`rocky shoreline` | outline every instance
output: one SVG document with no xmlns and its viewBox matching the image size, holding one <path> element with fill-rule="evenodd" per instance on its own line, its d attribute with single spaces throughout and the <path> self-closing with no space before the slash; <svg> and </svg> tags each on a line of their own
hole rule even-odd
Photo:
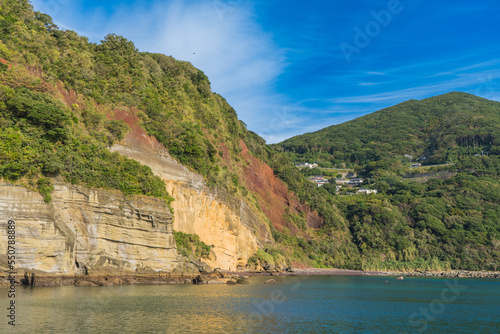
<svg viewBox="0 0 500 334">
<path fill-rule="evenodd" d="M 500 271 L 491 272 L 483 271 L 456 270 L 436 272 L 414 271 L 409 272 L 393 271 L 364 271 L 354 270 L 309 268 L 283 272 L 270 272 L 252 271 L 230 272 L 217 269 L 210 272 L 197 273 L 147 272 L 125 273 L 112 271 L 86 275 L 60 275 L 34 271 L 26 271 L 22 274 L 18 273 L 15 277 L 15 284 L 37 287 L 78 286 L 86 287 L 95 286 L 113 286 L 143 284 L 201 284 L 250 284 L 249 278 L 254 276 L 364 276 L 397 277 L 401 279 L 408 277 L 451 278 L 479 278 L 500 279 Z M 0 278 L 0 288 L 11 284 L 8 273 L 1 273 Z"/>
<path fill-rule="evenodd" d="M 27 276 L 31 278 L 27 282 L 23 275 L 15 275 L 15 284 L 20 286 L 45 287 L 72 286 L 114 286 L 140 284 L 180 284 L 191 283 L 194 277 L 193 275 L 189 275 L 172 273 L 158 273 L 153 275 L 149 274 L 109 274 L 87 275 L 52 275 L 44 273 L 38 274 L 29 273 Z M 10 285 L 8 275 L 0 275 L 0 287 L 4 287 Z"/>
<path fill-rule="evenodd" d="M 262 275 L 282 275 L 305 276 L 362 276 L 403 277 L 423 277 L 446 278 L 500 278 L 500 271 L 475 271 L 461 270 L 439 271 L 410 271 L 406 272 L 400 271 L 366 271 L 358 270 L 336 269 L 305 268 L 307 269 L 296 269 L 291 272 L 249 272 L 246 274 L 251 276 Z"/>
<path fill-rule="evenodd" d="M 366 274 L 373 276 L 392 276 L 415 277 L 423 277 L 446 278 L 500 278 L 500 271 L 496 271 L 492 272 L 488 271 L 478 271 L 456 270 L 449 271 L 432 272 L 426 271 L 414 271 L 408 272 L 392 271 L 388 271 L 380 272 L 372 274 Z"/>
<path fill-rule="evenodd" d="M 13 282 L 8 273 L 4 272 L 0 274 L 0 287 L 5 287 L 13 284 L 21 286 L 42 287 L 73 286 L 87 287 L 104 286 L 113 286 L 143 284 L 153 285 L 170 284 L 249 284 L 249 276 L 244 273 L 230 273 L 217 269 L 209 271 L 195 272 L 190 271 L 184 272 L 156 272 L 152 270 L 145 270 L 133 272 L 126 272 L 111 269 L 109 270 L 100 270 L 93 273 L 73 275 L 53 274 L 39 271 L 21 270 L 16 273 L 13 277 Z"/>
</svg>

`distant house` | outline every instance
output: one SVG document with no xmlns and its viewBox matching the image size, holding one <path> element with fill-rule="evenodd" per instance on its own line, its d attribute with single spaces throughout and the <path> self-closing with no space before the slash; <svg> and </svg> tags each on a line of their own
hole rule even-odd
<svg viewBox="0 0 500 334">
<path fill-rule="evenodd" d="M 420 163 L 414 163 L 410 166 L 413 167 L 420 167 L 423 165 Z"/>
<path fill-rule="evenodd" d="M 374 189 L 361 188 L 355 193 L 360 194 L 377 194 L 378 192 L 378 190 Z"/>
<path fill-rule="evenodd" d="M 358 186 L 362 184 L 363 182 L 364 181 L 360 178 L 354 178 L 352 179 L 348 182 L 349 187 L 350 186 Z"/>
<path fill-rule="evenodd" d="M 335 181 L 336 184 L 341 184 L 339 185 L 347 184 L 351 181 L 350 180 L 341 178 L 336 178 Z"/>
<path fill-rule="evenodd" d="M 357 174 L 355 172 L 349 171 L 347 175 L 344 177 L 351 178 L 357 177 Z"/>
<path fill-rule="evenodd" d="M 317 176 L 312 176 L 307 179 L 310 181 L 316 183 L 319 187 L 330 182 L 327 179 L 320 175 L 315 175 Z"/>
<path fill-rule="evenodd" d="M 310 163 L 302 163 L 294 165 L 299 168 L 308 168 L 312 169 L 313 168 L 317 168 L 318 166 L 318 164 L 316 163 L 308 164 Z"/>
</svg>

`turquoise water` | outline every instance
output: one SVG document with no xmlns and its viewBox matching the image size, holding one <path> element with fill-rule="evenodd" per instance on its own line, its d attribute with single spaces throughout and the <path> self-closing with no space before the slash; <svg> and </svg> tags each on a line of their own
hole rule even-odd
<svg viewBox="0 0 500 334">
<path fill-rule="evenodd" d="M 16 326 L 14 330 L 7 323 L 7 308 L 9 301 L 6 288 L 0 290 L 0 305 L 4 312 L 0 326 L 0 333 L 69 333 L 500 333 L 500 280 L 406 278 L 402 281 L 384 277 L 288 277 L 280 276 L 275 278 L 277 282 L 271 285 L 262 283 L 270 277 L 253 277 L 250 285 L 205 285 L 201 286 L 187 285 L 133 286 L 86 288 L 80 287 L 38 288 L 17 288 L 16 305 Z"/>
</svg>

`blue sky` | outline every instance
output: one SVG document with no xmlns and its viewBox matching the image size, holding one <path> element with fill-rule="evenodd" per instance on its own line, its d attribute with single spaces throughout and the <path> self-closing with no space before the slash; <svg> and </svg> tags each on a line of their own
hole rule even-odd
<svg viewBox="0 0 500 334">
<path fill-rule="evenodd" d="M 500 102 L 500 5 L 497 0 L 463 1 L 386 0 L 382 1 L 326 0 L 296 1 L 204 0 L 179 1 L 175 0 L 96 1 L 92 0 L 33 0 L 34 8 L 52 16 L 59 27 L 74 30 L 97 43 L 108 33 L 115 33 L 132 40 L 140 51 L 160 52 L 192 63 L 208 75 L 214 91 L 225 97 L 248 127 L 262 136 L 271 144 L 296 135 L 334 125 L 410 99 L 420 99 L 453 91 L 463 91 Z"/>
</svg>

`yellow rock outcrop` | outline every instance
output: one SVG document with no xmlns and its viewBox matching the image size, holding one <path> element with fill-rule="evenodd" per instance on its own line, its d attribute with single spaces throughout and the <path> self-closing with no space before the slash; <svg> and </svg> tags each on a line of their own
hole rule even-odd
<svg viewBox="0 0 500 334">
<path fill-rule="evenodd" d="M 16 259 L 15 268 L 64 274 L 83 273 L 88 270 L 104 267 L 113 267 L 133 272 L 137 269 L 148 268 L 158 271 L 173 271 L 178 264 L 176 247 L 172 227 L 172 215 L 163 200 L 140 196 L 131 199 L 116 191 L 91 190 L 81 186 L 67 185 L 56 181 L 51 203 L 45 204 L 41 195 L 23 187 L 0 182 L 0 260 L 0 264 L 5 268 L 8 243 L 7 228 L 9 219 L 15 221 L 15 247 Z"/>
<path fill-rule="evenodd" d="M 256 253 L 260 241 L 266 241 L 270 240 L 270 232 L 264 215 L 243 200 L 238 200 L 227 195 L 208 188 L 205 183 L 202 176 L 189 170 L 171 158 L 167 151 L 154 141 L 150 142 L 146 140 L 139 142 L 126 139 L 123 144 L 113 146 L 112 150 L 149 166 L 157 176 L 161 177 L 167 185 L 167 189 L 175 200 L 172 204 L 174 211 L 174 229 L 186 233 L 194 233 L 200 236 L 201 240 L 212 247 L 212 255 L 210 260 L 203 260 L 213 267 L 228 270 L 235 270 L 240 266 L 245 266 L 249 257 Z"/>
</svg>

